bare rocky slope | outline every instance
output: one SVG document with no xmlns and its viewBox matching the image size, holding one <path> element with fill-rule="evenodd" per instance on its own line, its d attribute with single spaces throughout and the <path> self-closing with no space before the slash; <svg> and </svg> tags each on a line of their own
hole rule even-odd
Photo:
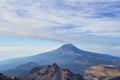
<svg viewBox="0 0 120 80">
<path fill-rule="evenodd" d="M 38 67 L 34 68 L 28 76 L 23 79 L 26 80 L 84 80 L 80 74 L 75 74 L 68 70 L 69 69 L 64 69 L 60 68 L 57 64 L 54 63 L 54 64 L 43 67 Z"/>
<path fill-rule="evenodd" d="M 86 79 L 99 80 L 97 79 L 104 80 L 118 80 L 119 77 L 119 80 L 120 80 L 120 67 L 115 66 L 111 65 L 96 65 L 98 66 L 93 66 L 89 68 L 89 69 L 85 71 L 86 75 L 85 77 Z"/>
<path fill-rule="evenodd" d="M 17 79 L 21 80 L 120 80 L 120 67 L 115 66 L 111 65 L 101 65 L 91 66 L 89 69 L 85 70 L 85 74 L 84 79 L 83 78 L 80 74 L 76 74 L 71 72 L 71 71 L 67 69 L 63 69 L 59 67 L 55 62 L 54 64 L 45 66 L 39 66 L 32 69 L 29 74 L 25 77 L 18 78 L 18 79 L 15 77 L 14 76 L 10 78 L 11 77 L 6 77 L 2 74 L 0 74 L 0 80 L 19 80 Z M 21 68 L 22 67 L 23 69 L 23 66 L 19 67 Z"/>
</svg>

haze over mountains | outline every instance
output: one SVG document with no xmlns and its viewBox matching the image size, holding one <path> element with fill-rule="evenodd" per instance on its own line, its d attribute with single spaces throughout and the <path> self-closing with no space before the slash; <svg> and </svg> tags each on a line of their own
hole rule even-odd
<svg viewBox="0 0 120 80">
<path fill-rule="evenodd" d="M 120 80 L 120 0 L 0 0 L 0 80 Z M 66 43 L 73 43 L 71 44 L 64 44 Z M 58 48 L 59 44 L 61 46 Z"/>
<path fill-rule="evenodd" d="M 26 76 L 25 77 L 21 77 L 18 79 L 15 77 L 6 77 L 2 74 L 0 74 L 0 80 L 84 80 L 82 76 L 79 74 L 72 73 L 71 71 L 67 69 L 63 69 L 59 67 L 55 62 L 54 64 L 50 65 L 49 65 L 42 67 L 38 66 L 40 67 L 36 67 L 32 69 L 31 69 L 30 73 Z"/>
<path fill-rule="evenodd" d="M 32 69 L 38 66 L 41 67 L 43 66 L 41 65 L 40 65 L 34 62 L 28 62 L 30 63 L 23 64 L 16 67 L 17 68 L 7 70 L 2 73 L 5 74 L 5 75 L 10 77 L 15 76 L 19 78 L 22 77 L 24 77 L 29 74 Z"/>
<path fill-rule="evenodd" d="M 30 62 L 35 62 L 41 65 L 45 65 L 49 64 L 56 63 L 60 66 L 64 68 L 70 69 L 72 71 L 76 73 L 83 73 L 83 71 L 91 66 L 102 64 L 109 65 L 113 65 L 120 66 L 120 57 L 118 57 L 102 54 L 94 53 L 86 51 L 81 50 L 74 46 L 75 45 L 70 44 L 66 44 L 57 49 L 52 51 L 40 54 L 33 56 L 23 58 L 13 59 L 4 61 L 3 60 L 4 64 L 0 64 L 0 70 L 5 70 L 3 71 L 14 68 L 21 64 L 24 64 Z"/>
<path fill-rule="evenodd" d="M 120 80 L 120 68 L 118 67 L 117 67 L 110 65 L 103 65 L 93 66 L 89 68 L 89 69 L 85 71 L 86 75 L 84 77 L 79 74 L 76 74 L 67 69 L 60 68 L 55 62 L 54 64 L 50 65 L 42 66 L 38 66 L 30 70 L 30 72 L 25 76 L 18 77 L 12 76 L 7 77 L 2 74 L 0 74 L 0 80 Z M 28 67 L 27 65 L 26 69 Z"/>
</svg>

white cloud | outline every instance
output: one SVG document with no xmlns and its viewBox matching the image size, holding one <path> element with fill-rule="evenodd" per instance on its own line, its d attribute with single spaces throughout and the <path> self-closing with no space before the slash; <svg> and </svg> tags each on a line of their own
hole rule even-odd
<svg viewBox="0 0 120 80">
<path fill-rule="evenodd" d="M 93 35 L 94 31 L 95 33 L 99 33 L 101 32 L 106 33 L 107 31 L 107 34 L 112 32 L 113 34 L 113 30 L 117 29 L 116 30 L 118 31 L 114 31 L 115 33 L 119 31 L 119 19 L 115 20 L 110 19 L 110 21 L 108 17 L 108 21 L 106 18 L 90 18 L 89 15 L 94 16 L 94 15 L 96 12 L 96 10 L 95 9 L 92 13 L 91 11 L 87 13 L 87 16 L 85 13 L 87 9 L 87 11 L 94 9 L 91 5 L 89 9 L 89 5 L 83 4 L 83 7 L 86 6 L 85 8 L 86 10 L 80 10 L 80 12 L 78 11 L 75 13 L 72 12 L 75 11 L 65 4 L 63 3 L 60 3 L 63 4 L 65 5 L 62 5 L 58 2 L 54 0 L 50 1 L 51 2 L 49 4 L 45 2 L 50 2 L 48 1 L 42 1 L 36 0 L 34 1 L 30 0 L 26 0 L 23 2 L 20 0 L 10 0 L 8 4 L 7 0 L 5 1 L 3 1 L 1 0 L 1 3 L 3 3 L 1 6 L 1 16 L 0 18 L 4 20 L 4 21 L 1 22 L 1 32 L 9 32 L 19 34 L 23 34 L 24 36 L 24 33 L 29 34 L 34 34 L 34 30 L 41 31 L 40 33 L 41 35 L 42 31 L 46 31 L 46 33 L 49 29 L 53 29 L 54 27 L 59 29 L 59 27 L 70 26 L 71 24 L 74 28 L 78 29 L 77 32 L 91 32 Z M 57 4 L 59 3 L 60 6 L 65 6 L 62 8 L 64 9 L 58 10 L 58 8 L 52 8 L 54 7 L 58 7 Z M 67 7 L 71 9 L 71 10 L 67 12 L 65 11 L 70 10 L 65 8 Z M 92 0 L 89 2 L 96 2 L 96 0 Z M 56 30 L 49 30 L 53 32 L 58 31 Z M 110 0 L 110 2 L 116 2 L 117 0 L 116 1 Z M 67 28 L 63 30 L 65 31 L 66 29 L 66 33 L 68 31 Z M 84 0 L 75 0 L 81 2 Z M 72 31 L 73 29 L 70 30 L 75 33 L 76 30 Z M 76 6 L 76 8 L 82 7 L 80 6 Z M 22 4 L 18 5 L 17 4 L 18 2 Z M 73 0 L 66 0 L 68 1 L 72 1 L 73 3 Z M 28 13 L 25 15 L 26 11 Z M 18 13 L 16 12 L 17 10 L 18 12 Z M 105 4 L 108 5 L 110 4 Z M 28 17 L 23 17 L 26 16 Z M 112 28 L 115 27 L 117 28 Z M 50 33 L 52 32 L 47 32 Z M 63 32 L 62 30 L 61 32 Z M 48 35 L 50 35 L 49 33 Z M 112 35 L 111 33 L 110 35 Z M 21 12 L 23 13 L 20 13 Z M 79 30 L 80 28 L 80 31 Z"/>
<path fill-rule="evenodd" d="M 97 1 L 99 0 L 65 0 L 67 1 L 74 2 L 78 1 L 76 2 L 115 2 L 120 0 L 108 0 L 110 1 L 101 0 Z"/>
<path fill-rule="evenodd" d="M 45 38 L 75 43 L 77 42 L 84 43 L 94 43 L 100 45 L 105 45 L 112 46 L 115 44 L 120 45 L 120 42 L 118 38 L 118 40 L 114 40 L 114 36 L 115 38 L 119 37 L 120 31 L 119 23 L 120 21 L 120 10 L 119 6 L 120 6 L 119 0 L 111 0 L 107 1 L 103 0 L 96 1 L 98 0 L 23 0 L 25 1 L 17 0 L 0 0 L 0 34 L 9 34 L 21 36 L 41 38 Z"/>
</svg>

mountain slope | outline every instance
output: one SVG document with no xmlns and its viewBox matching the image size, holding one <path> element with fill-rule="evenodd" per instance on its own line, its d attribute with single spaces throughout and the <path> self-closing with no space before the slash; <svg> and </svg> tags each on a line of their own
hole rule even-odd
<svg viewBox="0 0 120 80">
<path fill-rule="evenodd" d="M 37 63 L 33 62 L 28 62 L 30 63 L 23 64 L 16 67 L 16 69 L 25 70 L 30 70 L 34 68 L 34 67 L 41 66 Z"/>
<path fill-rule="evenodd" d="M 83 80 L 82 76 L 78 74 L 75 74 L 66 69 L 61 69 L 58 65 L 54 63 L 54 64 L 43 67 L 38 67 L 34 68 L 28 76 L 23 79 L 25 80 Z"/>
<path fill-rule="evenodd" d="M 112 78 L 108 80 L 120 80 L 120 77 L 115 77 L 117 78 Z"/>
<path fill-rule="evenodd" d="M 0 80 L 19 80 L 15 77 L 9 78 L 0 73 Z"/>
<path fill-rule="evenodd" d="M 120 67 L 115 66 L 111 65 L 95 65 L 97 66 L 93 66 L 89 68 L 89 69 L 85 71 L 86 77 L 85 75 L 86 78 L 94 80 L 96 78 L 102 78 L 103 80 L 107 80 L 111 78 L 120 77 Z"/>
<path fill-rule="evenodd" d="M 41 65 L 45 65 L 49 64 L 56 63 L 60 66 L 64 68 L 67 68 L 74 72 L 78 73 L 82 73 L 83 71 L 91 66 L 97 65 L 101 64 L 112 65 L 120 66 L 120 59 L 119 57 L 109 56 L 111 55 L 99 54 L 90 52 L 81 50 L 74 46 L 75 45 L 70 44 L 66 44 L 57 49 L 52 51 L 41 54 L 36 55 L 34 56 L 22 58 L 10 60 L 4 62 L 4 65 L 2 65 L 2 68 L 8 69 L 9 68 L 5 66 L 11 65 L 10 66 L 9 69 L 10 67 L 14 68 L 15 66 L 29 62 L 33 62 L 31 61 L 39 63 Z"/>
<path fill-rule="evenodd" d="M 34 68 L 38 66 L 40 66 L 40 65 L 34 62 L 31 62 L 17 66 L 15 69 L 6 70 L 8 71 L 3 72 L 3 74 L 10 77 L 15 76 L 19 78 L 20 77 L 24 77 L 29 74 L 30 71 Z"/>
<path fill-rule="evenodd" d="M 0 73 L 0 80 L 6 80 L 7 79 L 4 75 Z"/>
</svg>

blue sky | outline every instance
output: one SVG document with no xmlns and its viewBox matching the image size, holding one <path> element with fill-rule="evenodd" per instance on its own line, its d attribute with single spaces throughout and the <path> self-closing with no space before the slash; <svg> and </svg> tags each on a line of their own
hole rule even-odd
<svg viewBox="0 0 120 80">
<path fill-rule="evenodd" d="M 23 0 L 25 1 L 19 0 L 0 0 L 0 58 L 3 59 L 17 57 L 33 55 L 42 52 L 48 51 L 56 48 L 65 43 L 71 43 L 84 50 L 95 52 L 97 52 L 107 54 L 118 56 L 120 56 L 120 0 L 111 0 L 107 1 L 103 0 L 54 0 Z"/>
</svg>

